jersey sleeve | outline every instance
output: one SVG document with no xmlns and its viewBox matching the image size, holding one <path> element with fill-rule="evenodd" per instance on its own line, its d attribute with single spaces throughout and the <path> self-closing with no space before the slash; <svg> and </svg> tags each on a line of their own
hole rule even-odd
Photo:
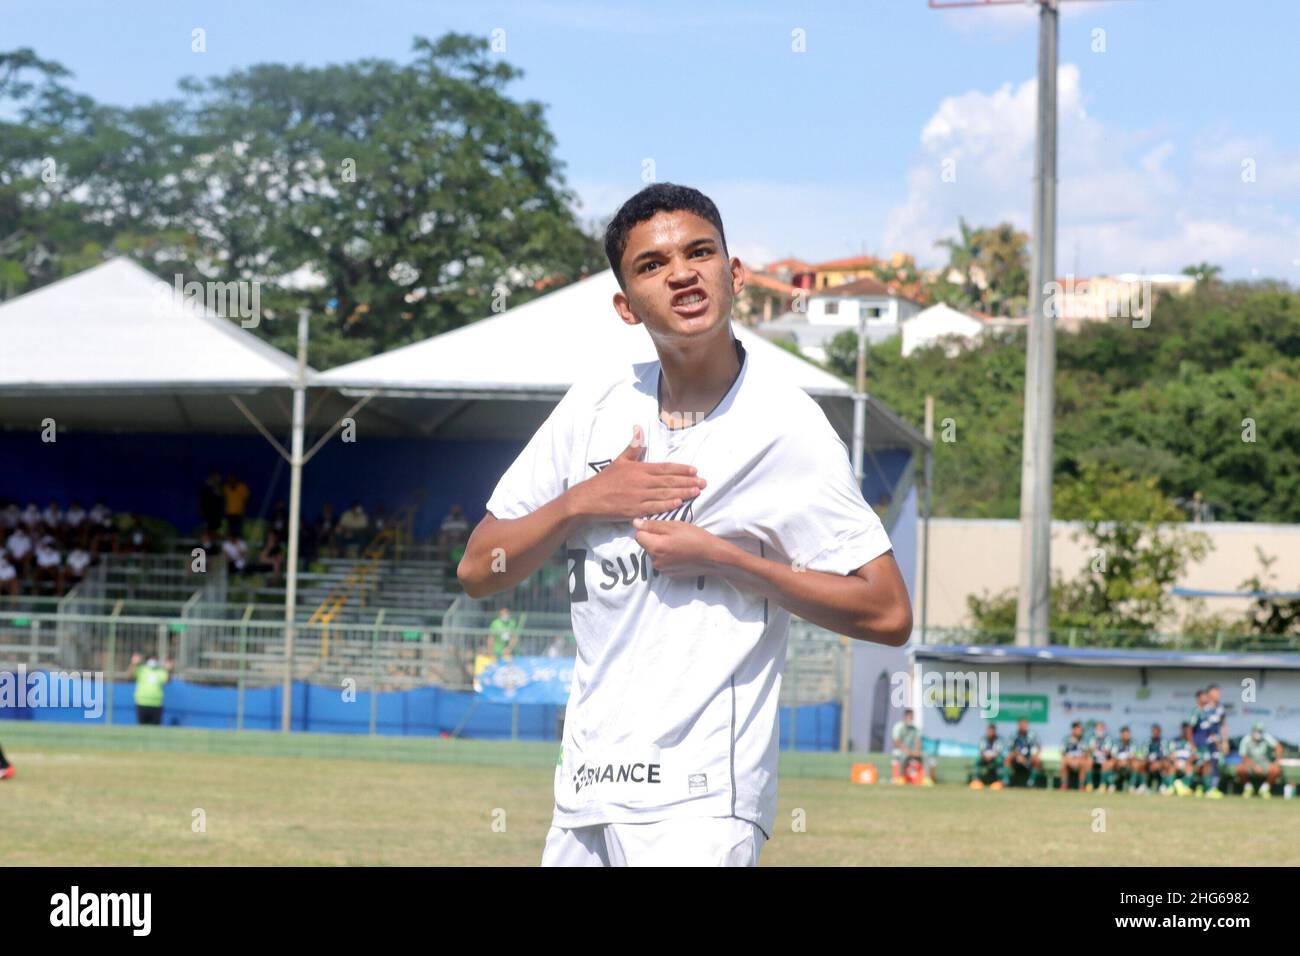
<svg viewBox="0 0 1300 956">
<path fill-rule="evenodd" d="M 879 517 L 864 498 L 854 476 L 846 446 L 823 416 L 819 422 L 812 418 L 774 446 L 771 472 L 781 485 L 773 496 L 767 520 L 774 543 L 796 568 L 847 575 L 893 548 Z"/>
<path fill-rule="evenodd" d="M 560 496 L 568 488 L 575 433 L 575 413 L 580 403 L 576 385 L 570 388 L 499 480 L 486 505 L 486 510 L 499 519 L 515 519 L 533 512 Z"/>
</svg>

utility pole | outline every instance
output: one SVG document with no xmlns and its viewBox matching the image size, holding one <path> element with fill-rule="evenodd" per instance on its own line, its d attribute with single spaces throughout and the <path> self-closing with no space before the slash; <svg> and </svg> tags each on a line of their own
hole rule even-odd
<svg viewBox="0 0 1300 956">
<path fill-rule="evenodd" d="M 1039 38 L 1037 92 L 1037 119 L 1032 220 L 1032 247 L 1025 384 L 1020 519 L 1021 540 L 1019 585 L 1015 644 L 1042 647 L 1050 643 L 1050 557 L 1052 501 L 1055 350 L 1055 316 L 1046 314 L 1047 287 L 1055 278 L 1057 151 L 1057 70 L 1060 0 L 928 0 L 932 9 L 1035 3 L 1039 6 Z"/>
</svg>

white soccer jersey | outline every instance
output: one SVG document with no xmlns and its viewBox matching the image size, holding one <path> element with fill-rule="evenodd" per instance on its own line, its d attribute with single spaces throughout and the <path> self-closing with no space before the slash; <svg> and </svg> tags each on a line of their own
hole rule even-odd
<svg viewBox="0 0 1300 956">
<path fill-rule="evenodd" d="M 669 577 L 654 569 L 638 543 L 630 519 L 586 522 L 566 541 L 573 628 L 577 652 L 555 784 L 555 826 L 645 822 L 686 816 L 734 816 L 755 823 L 770 837 L 777 810 L 778 702 L 790 614 L 758 594 L 740 590 L 719 576 Z M 687 428 L 671 430 L 659 419 L 659 362 L 640 364 L 573 385 L 501 479 L 486 506 L 499 520 L 525 516 L 601 470 L 628 446 L 637 423 L 647 439 L 643 461 L 693 464 L 708 485 L 697 498 L 666 517 L 689 521 L 752 553 L 815 571 L 849 574 L 890 549 L 887 533 L 855 483 L 846 447 L 813 399 L 741 349 L 742 367 L 736 382 L 711 413 Z"/>
</svg>

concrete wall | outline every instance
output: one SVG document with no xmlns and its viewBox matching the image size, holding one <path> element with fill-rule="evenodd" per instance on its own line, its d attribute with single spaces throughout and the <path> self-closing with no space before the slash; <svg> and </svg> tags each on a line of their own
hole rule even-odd
<svg viewBox="0 0 1300 956">
<path fill-rule="evenodd" d="M 1018 520 L 942 519 L 930 521 L 929 597 L 927 603 L 928 627 L 955 627 L 969 624 L 965 597 L 983 592 L 996 593 L 1018 586 L 1020 537 Z M 1190 567 L 1178 586 L 1220 590 L 1238 590 L 1240 583 L 1260 570 L 1255 547 L 1278 559 L 1272 568 L 1278 590 L 1300 590 L 1300 525 L 1225 523 L 1186 524 L 1184 528 L 1206 533 L 1214 548 L 1201 563 Z M 1082 527 L 1077 522 L 1052 522 L 1052 568 L 1068 579 L 1075 576 L 1092 561 L 1091 551 L 1071 536 Z M 1249 609 L 1250 600 L 1230 598 L 1205 598 L 1204 611 L 1237 614 Z M 924 523 L 917 521 L 918 555 L 924 555 L 920 539 Z M 916 623 L 920 627 L 920 605 L 914 604 Z"/>
</svg>

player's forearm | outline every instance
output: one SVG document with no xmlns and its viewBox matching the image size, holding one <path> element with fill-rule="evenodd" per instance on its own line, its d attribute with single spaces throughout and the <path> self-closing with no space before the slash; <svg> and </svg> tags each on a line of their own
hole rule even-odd
<svg viewBox="0 0 1300 956">
<path fill-rule="evenodd" d="M 729 542 L 723 542 L 715 561 L 721 575 L 739 588 L 759 593 L 801 618 L 851 638 L 899 647 L 910 638 L 912 623 L 910 603 L 905 592 L 901 595 L 887 594 L 873 582 L 854 575 L 842 575 L 806 570 L 795 571 L 791 566 L 753 554 Z"/>
<path fill-rule="evenodd" d="M 581 517 L 571 489 L 532 513 L 515 519 L 498 519 L 478 525 L 472 534 L 457 570 L 458 579 L 469 597 L 482 598 L 510 589 L 525 580 L 540 568 L 562 546 Z"/>
</svg>

